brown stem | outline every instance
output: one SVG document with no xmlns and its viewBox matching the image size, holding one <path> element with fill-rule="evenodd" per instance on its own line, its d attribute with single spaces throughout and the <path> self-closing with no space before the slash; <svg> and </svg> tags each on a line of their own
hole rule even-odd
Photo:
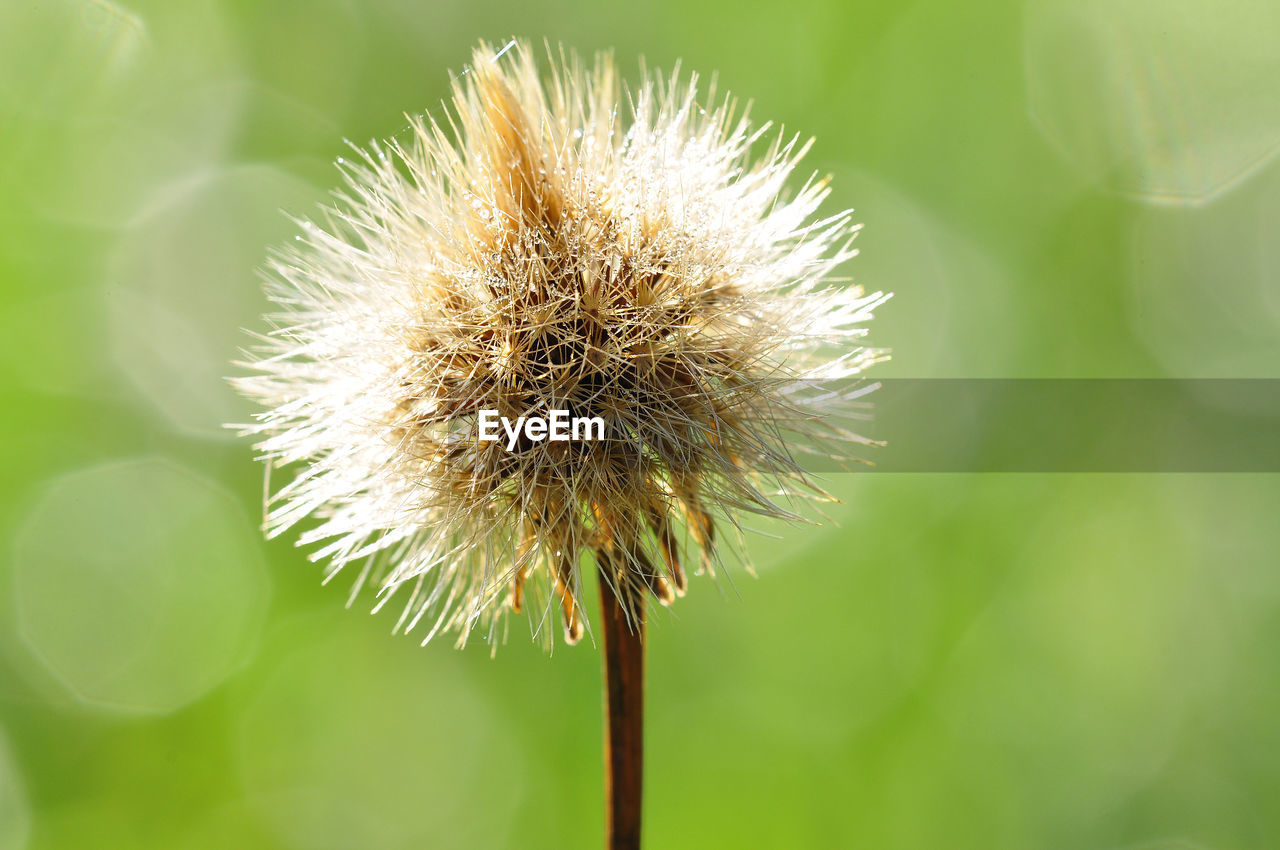
<svg viewBox="0 0 1280 850">
<path fill-rule="evenodd" d="M 640 850 L 643 751 L 644 629 L 643 602 L 630 607 L 635 612 L 629 621 L 627 614 L 628 606 L 619 599 L 612 582 L 602 575 L 600 580 L 604 652 L 605 703 L 607 721 L 605 735 L 607 850 Z"/>
</svg>

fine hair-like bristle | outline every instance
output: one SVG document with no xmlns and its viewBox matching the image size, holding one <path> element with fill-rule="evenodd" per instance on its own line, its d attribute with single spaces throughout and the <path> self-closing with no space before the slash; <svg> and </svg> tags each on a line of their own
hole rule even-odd
<svg viewBox="0 0 1280 850">
<path fill-rule="evenodd" d="M 380 582 L 380 606 L 395 595 L 404 602 L 399 628 L 456 632 L 461 644 L 478 626 L 492 633 L 507 611 L 531 611 L 534 632 L 549 640 L 548 613 L 558 618 L 569 643 L 583 635 L 582 563 L 592 561 L 628 604 L 669 603 L 685 592 L 691 560 L 701 572 L 716 564 L 718 533 L 739 512 L 791 515 L 778 496 L 818 493 L 789 452 L 789 443 L 816 433 L 827 407 L 842 396 L 821 388 L 857 373 L 882 354 L 862 346 L 863 325 L 884 296 L 831 280 L 836 266 L 853 256 L 850 213 L 815 218 L 828 189 L 812 179 L 790 196 L 784 186 L 809 145 L 752 125 L 730 99 L 699 98 L 698 79 L 646 73 L 636 88 L 624 89 L 607 54 L 588 66 L 564 51 L 547 51 L 550 73 L 544 80 L 528 47 L 513 43 L 499 50 L 483 43 L 454 83 L 448 119 L 414 118 L 405 138 L 372 145 L 341 165 L 347 184 L 336 205 L 303 226 L 298 241 L 273 256 L 268 292 L 280 309 L 236 385 L 266 408 L 246 430 L 272 467 L 301 463 L 297 476 L 268 497 L 268 534 L 277 535 L 309 516 L 320 521 L 298 538 L 333 575 L 349 563 L 362 564 L 357 583 Z M 561 410 L 606 421 L 602 440 L 483 442 L 476 435 L 482 409 L 513 418 Z"/>
</svg>

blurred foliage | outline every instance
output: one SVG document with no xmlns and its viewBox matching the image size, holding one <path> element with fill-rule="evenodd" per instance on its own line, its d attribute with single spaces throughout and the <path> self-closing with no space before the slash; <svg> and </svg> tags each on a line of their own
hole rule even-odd
<svg viewBox="0 0 1280 850">
<path fill-rule="evenodd" d="M 753 115 L 819 138 L 809 165 L 834 176 L 835 200 L 866 222 L 853 279 L 898 294 L 875 321 L 873 341 L 896 351 L 880 374 L 907 377 L 1280 377 L 1280 52 L 1280 8 L 1268 0 L 872 2 L 598 4 L 301 0 L 13 0 L 0 5 L 0 436 L 0 538 L 0 847 L 9 848 L 595 847 L 601 834 L 599 658 L 589 644 L 543 656 L 517 619 L 495 660 L 480 641 L 463 652 L 388 635 L 394 616 L 369 616 L 286 542 L 262 542 L 256 530 L 263 484 L 249 448 L 219 426 L 248 413 L 220 380 L 265 306 L 253 270 L 294 227 L 279 211 L 306 213 L 335 183 L 345 143 L 401 133 L 404 113 L 436 108 L 476 39 L 547 38 L 586 52 L 613 47 L 623 67 L 684 65 L 753 100 Z M 832 526 L 785 528 L 751 542 L 759 576 L 704 580 L 651 630 L 648 844 L 653 847 L 1264 848 L 1280 834 L 1280 575 L 1280 482 L 1266 475 L 836 475 Z"/>
</svg>

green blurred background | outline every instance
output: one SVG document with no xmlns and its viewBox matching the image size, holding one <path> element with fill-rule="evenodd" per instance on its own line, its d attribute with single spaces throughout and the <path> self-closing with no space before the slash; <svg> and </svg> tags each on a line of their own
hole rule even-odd
<svg viewBox="0 0 1280 850">
<path fill-rule="evenodd" d="M 754 99 L 754 114 L 819 137 L 808 166 L 835 175 L 833 204 L 853 207 L 866 226 L 850 273 L 864 286 L 898 293 L 875 321 L 873 342 L 895 349 L 879 375 L 906 377 L 1280 377 L 1280 22 L 1273 0 L 1067 0 L 746 4 L 731 2 L 413 4 L 409 0 L 5 1 L 0 4 L 0 362 L 4 416 L 0 424 L 0 848 L 594 848 L 602 834 L 598 653 L 588 644 L 543 655 L 519 619 L 495 660 L 480 640 L 464 651 L 389 635 L 395 617 L 343 609 L 347 578 L 321 588 L 320 571 L 286 541 L 264 543 L 257 529 L 263 482 L 248 446 L 218 426 L 247 414 L 220 378 L 264 307 L 254 269 L 293 229 L 280 210 L 306 214 L 334 186 L 345 143 L 401 133 L 404 113 L 435 109 L 477 39 L 548 38 L 587 53 L 612 46 L 632 79 L 641 53 L 651 65 L 719 72 L 720 85 Z M 1280 523 L 1280 484 L 1270 475 L 884 475 L 832 477 L 834 523 L 753 541 L 759 578 L 703 579 L 652 627 L 647 847 L 1114 848 L 1234 850 L 1280 846 Z"/>
</svg>

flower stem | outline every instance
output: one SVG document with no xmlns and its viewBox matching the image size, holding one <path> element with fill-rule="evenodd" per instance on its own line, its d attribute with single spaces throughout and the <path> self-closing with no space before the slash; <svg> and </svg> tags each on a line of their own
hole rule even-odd
<svg viewBox="0 0 1280 850">
<path fill-rule="evenodd" d="M 605 755 L 607 808 L 606 812 L 607 850 L 640 850 L 642 799 L 644 676 L 644 607 L 642 603 L 629 606 L 620 600 L 612 582 L 602 575 L 600 583 L 603 631 L 606 726 L 604 751 Z M 635 613 L 628 618 L 628 608 Z"/>
</svg>

